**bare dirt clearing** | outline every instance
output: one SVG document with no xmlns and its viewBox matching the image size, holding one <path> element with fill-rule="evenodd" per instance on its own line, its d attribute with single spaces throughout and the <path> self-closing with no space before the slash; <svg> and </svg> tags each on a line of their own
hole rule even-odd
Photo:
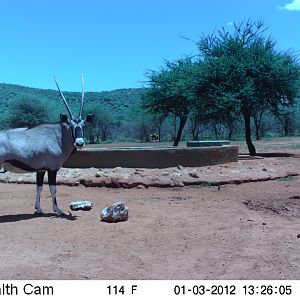
<svg viewBox="0 0 300 300">
<path fill-rule="evenodd" d="M 120 188 L 116 189 L 101 187 L 69 186 L 62 185 L 58 187 L 58 202 L 62 210 L 68 214 L 66 218 L 57 218 L 52 214 L 50 194 L 46 185 L 42 194 L 41 205 L 46 214 L 42 217 L 33 216 L 35 193 L 35 185 L 0 183 L 1 203 L 0 226 L 1 246 L 0 279 L 300 279 L 300 237 L 300 179 L 300 158 L 279 158 L 244 160 L 223 166 L 197 168 L 193 176 L 189 175 L 190 169 L 183 168 L 168 170 L 157 170 L 157 175 L 150 173 L 143 177 L 169 178 L 175 172 L 190 180 L 201 180 L 191 185 L 163 188 L 138 186 L 130 189 Z M 117 201 L 123 201 L 129 209 L 129 221 L 112 224 L 99 222 L 102 207 Z M 94 208 L 90 211 L 77 211 L 68 216 L 69 203 L 75 200 L 90 200 L 94 202 Z M 86 170 L 78 176 L 91 176 L 97 180 L 102 177 L 94 174 L 100 170 Z M 102 170 L 109 178 L 114 170 Z M 128 174 L 129 170 L 118 169 L 116 173 L 124 173 Z M 1 174 L 2 179 L 8 174 Z M 168 176 L 161 173 L 169 172 Z M 65 179 L 72 180 L 66 175 Z"/>
</svg>

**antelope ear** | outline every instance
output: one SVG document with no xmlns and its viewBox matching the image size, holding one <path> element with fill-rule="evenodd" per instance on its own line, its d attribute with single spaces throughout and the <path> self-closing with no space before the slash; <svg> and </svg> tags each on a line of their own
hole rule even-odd
<svg viewBox="0 0 300 300">
<path fill-rule="evenodd" d="M 93 124 L 94 123 L 95 115 L 93 114 L 88 114 L 85 119 L 85 123 L 87 123 L 88 122 Z"/>
<path fill-rule="evenodd" d="M 64 114 L 60 114 L 60 123 L 69 123 L 69 121 L 68 116 Z"/>
</svg>

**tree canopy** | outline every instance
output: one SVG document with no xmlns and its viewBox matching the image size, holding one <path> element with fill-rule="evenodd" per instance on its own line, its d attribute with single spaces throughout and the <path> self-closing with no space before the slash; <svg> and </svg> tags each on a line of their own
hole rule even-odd
<svg viewBox="0 0 300 300">
<path fill-rule="evenodd" d="M 225 118 L 234 114 L 243 116 L 244 120 L 246 141 L 251 155 L 256 155 L 256 150 L 251 139 L 251 128 L 250 124 L 251 118 L 259 111 L 269 110 L 276 111 L 285 106 L 290 106 L 294 104 L 297 94 L 297 82 L 299 78 L 299 67 L 295 55 L 290 51 L 278 51 L 275 47 L 275 42 L 269 37 L 264 37 L 265 28 L 262 22 L 254 22 L 248 21 L 238 24 L 234 24 L 234 30 L 232 33 L 225 30 L 224 28 L 211 35 L 203 36 L 199 41 L 198 46 L 202 60 L 198 88 L 198 98 L 202 98 L 208 112 L 219 114 L 221 118 Z"/>
<path fill-rule="evenodd" d="M 194 89 L 195 85 L 193 81 L 194 79 L 194 73 L 196 70 L 195 65 L 190 57 L 185 57 L 187 58 L 180 59 L 174 62 L 166 61 L 165 66 L 158 71 L 151 71 L 148 73 L 149 83 L 149 87 L 143 100 L 143 108 L 155 114 L 159 114 L 163 119 L 169 115 L 173 115 L 174 117 L 179 119 L 179 126 L 177 134 L 174 140 L 174 146 L 177 146 L 180 140 L 182 132 L 187 120 L 188 116 L 193 108 L 195 100 L 195 96 Z"/>
<path fill-rule="evenodd" d="M 9 127 L 13 128 L 26 127 L 32 127 L 38 124 L 44 123 L 45 122 L 49 122 L 51 113 L 51 110 L 46 106 L 44 101 L 40 101 L 35 98 L 29 98 L 24 96 L 14 102 L 10 108 L 9 117 L 8 115 L 9 123 Z"/>
</svg>

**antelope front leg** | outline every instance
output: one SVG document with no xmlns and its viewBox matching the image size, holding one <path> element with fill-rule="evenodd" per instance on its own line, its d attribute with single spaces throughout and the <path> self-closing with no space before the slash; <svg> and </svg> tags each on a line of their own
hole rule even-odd
<svg viewBox="0 0 300 300">
<path fill-rule="evenodd" d="M 40 196 L 43 189 L 43 183 L 45 172 L 46 171 L 37 171 L 36 178 L 36 189 L 37 191 L 35 205 L 35 214 L 42 214 L 43 212 L 40 206 Z"/>
<path fill-rule="evenodd" d="M 49 187 L 52 199 L 53 209 L 55 213 L 59 216 L 63 215 L 64 213 L 59 209 L 57 205 L 56 194 L 56 180 L 57 170 L 55 171 L 48 171 L 48 177 Z"/>
</svg>

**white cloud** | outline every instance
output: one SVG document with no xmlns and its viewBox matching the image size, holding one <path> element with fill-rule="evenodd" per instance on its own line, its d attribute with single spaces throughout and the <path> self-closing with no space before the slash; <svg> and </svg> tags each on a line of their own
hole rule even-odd
<svg viewBox="0 0 300 300">
<path fill-rule="evenodd" d="M 292 0 L 292 2 L 290 3 L 285 4 L 284 6 L 280 6 L 279 8 L 284 10 L 291 11 L 300 11 L 300 0 Z"/>
</svg>

